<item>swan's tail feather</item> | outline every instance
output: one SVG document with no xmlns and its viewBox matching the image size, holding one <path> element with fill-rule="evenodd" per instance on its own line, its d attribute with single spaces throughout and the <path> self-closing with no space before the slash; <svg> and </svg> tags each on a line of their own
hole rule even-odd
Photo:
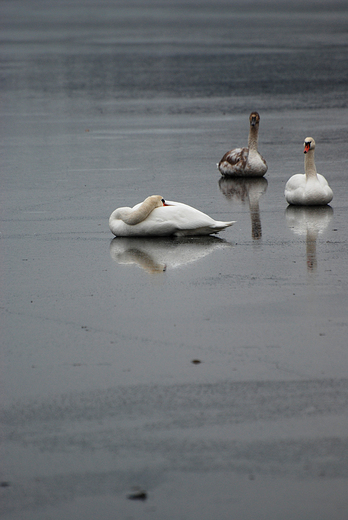
<svg viewBox="0 0 348 520">
<path fill-rule="evenodd" d="M 233 225 L 236 221 L 222 222 L 217 221 L 214 227 L 218 230 L 222 230 Z"/>
</svg>

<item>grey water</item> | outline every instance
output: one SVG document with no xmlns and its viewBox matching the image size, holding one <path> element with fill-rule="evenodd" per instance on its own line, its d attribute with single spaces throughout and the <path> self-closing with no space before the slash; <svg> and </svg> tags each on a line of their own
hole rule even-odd
<svg viewBox="0 0 348 520">
<path fill-rule="evenodd" d="M 284 2 L 171 0 L 89 1 L 4 0 L 1 4 L 0 127 L 1 222 L 0 517 L 9 520 L 77 519 L 265 519 L 346 520 L 348 511 L 348 324 L 347 299 L 348 9 L 345 1 Z M 235 224 L 215 237 L 183 239 L 114 239 L 108 228 L 108 217 L 116 207 L 135 204 L 152 194 L 187 203 L 219 220 L 236 220 Z M 303 173 L 303 141 L 308 135 L 316 139 L 316 165 L 335 192 L 331 205 L 321 208 L 288 208 L 283 194 L 286 181 L 295 173 Z M 261 114 L 259 148 L 269 167 L 266 177 L 255 181 L 221 178 L 215 165 L 227 150 L 247 144 L 249 113 L 255 109 Z"/>
</svg>

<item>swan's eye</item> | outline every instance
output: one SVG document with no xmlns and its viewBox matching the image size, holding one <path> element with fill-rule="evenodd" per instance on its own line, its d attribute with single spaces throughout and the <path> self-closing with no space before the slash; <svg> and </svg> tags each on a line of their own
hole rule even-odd
<svg viewBox="0 0 348 520">
<path fill-rule="evenodd" d="M 161 201 L 164 205 L 165 203 L 165 199 L 162 198 Z"/>
</svg>

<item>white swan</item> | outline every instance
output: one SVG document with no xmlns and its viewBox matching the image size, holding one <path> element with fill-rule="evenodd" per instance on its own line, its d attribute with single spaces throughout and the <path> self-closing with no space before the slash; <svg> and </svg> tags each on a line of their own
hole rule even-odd
<svg viewBox="0 0 348 520">
<path fill-rule="evenodd" d="M 248 144 L 248 148 L 237 148 L 230 151 L 225 154 L 220 161 L 217 166 L 222 175 L 228 175 L 238 177 L 262 177 L 267 171 L 268 167 L 266 161 L 258 152 L 258 137 L 260 117 L 257 112 L 252 112 L 249 117 L 250 125 Z"/>
<path fill-rule="evenodd" d="M 315 142 L 312 137 L 307 137 L 304 142 L 304 148 L 305 158 L 304 162 L 305 174 L 296 174 L 291 177 L 286 184 L 284 193 L 287 203 L 295 205 L 326 205 L 333 199 L 333 193 L 326 180 L 325 177 L 317 173 L 314 158 Z"/>
<path fill-rule="evenodd" d="M 122 207 L 115 210 L 111 215 L 109 219 L 109 226 L 112 233 L 116 236 L 130 237 L 135 236 L 188 236 L 207 235 L 216 233 L 232 225 L 235 221 L 224 222 L 215 220 L 200 211 L 185 204 L 171 201 L 166 201 L 159 195 L 152 195 L 132 208 L 126 207 Z"/>
</svg>

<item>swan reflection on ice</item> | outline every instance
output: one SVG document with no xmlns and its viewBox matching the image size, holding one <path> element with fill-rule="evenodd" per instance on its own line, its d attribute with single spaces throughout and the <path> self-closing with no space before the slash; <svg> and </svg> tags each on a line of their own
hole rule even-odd
<svg viewBox="0 0 348 520">
<path fill-rule="evenodd" d="M 297 206 L 288 206 L 285 212 L 287 224 L 290 229 L 297 235 L 306 236 L 306 249 L 307 267 L 308 271 L 315 271 L 317 267 L 317 258 L 316 251 L 317 237 L 326 230 L 333 216 L 333 211 L 332 206 L 324 206 L 311 207 Z"/>
<path fill-rule="evenodd" d="M 218 237 L 206 236 L 203 237 L 161 238 L 128 238 L 118 237 L 113 239 L 110 244 L 110 255 L 113 260 L 120 264 L 135 264 L 142 268 L 150 274 L 162 273 L 168 269 L 174 269 L 197 261 L 210 254 L 215 250 L 233 246 L 233 245 Z"/>
<path fill-rule="evenodd" d="M 259 204 L 259 198 L 267 191 L 268 181 L 264 178 L 251 178 L 247 179 L 243 178 L 235 178 L 221 177 L 219 181 L 219 188 L 226 198 L 233 201 L 234 199 L 243 203 L 248 201 L 250 213 L 252 230 L 251 232 L 253 240 L 258 240 L 262 238 L 262 231 Z"/>
</svg>

